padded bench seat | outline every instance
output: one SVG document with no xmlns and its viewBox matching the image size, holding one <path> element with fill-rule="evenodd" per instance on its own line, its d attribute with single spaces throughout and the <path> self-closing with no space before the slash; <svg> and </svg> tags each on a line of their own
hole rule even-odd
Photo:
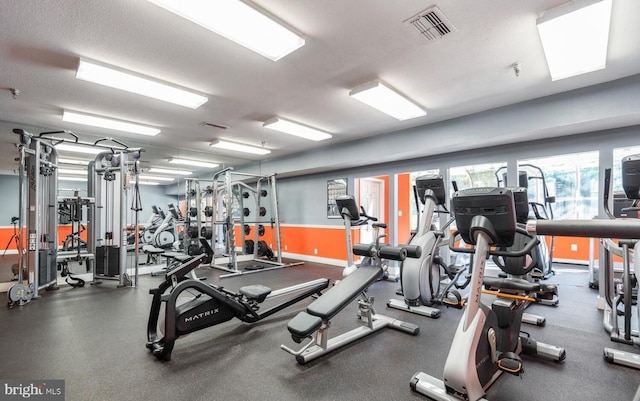
<svg viewBox="0 0 640 401">
<path fill-rule="evenodd" d="M 266 298 L 271 292 L 271 288 L 259 284 L 254 285 L 244 286 L 239 289 L 240 294 L 244 295 L 246 298 L 255 300 L 259 303 L 263 302 Z"/>
<path fill-rule="evenodd" d="M 376 266 L 361 266 L 330 289 L 307 307 L 307 311 L 310 315 L 317 316 L 325 320 L 329 320 L 345 307 L 362 292 L 383 275 L 383 268 Z"/>
<path fill-rule="evenodd" d="M 290 321 L 288 325 L 288 330 L 292 334 L 294 341 L 299 342 L 310 335 L 321 327 L 323 321 L 328 321 L 343 309 L 379 278 L 382 276 L 383 272 L 382 268 L 377 266 L 361 266 L 330 289 L 308 306 L 306 312 L 301 312 Z"/>
<path fill-rule="evenodd" d="M 179 262 L 183 263 L 193 258 L 193 256 L 178 252 L 166 252 L 162 254 L 162 256 L 168 259 L 173 259 L 178 261 Z"/>
</svg>

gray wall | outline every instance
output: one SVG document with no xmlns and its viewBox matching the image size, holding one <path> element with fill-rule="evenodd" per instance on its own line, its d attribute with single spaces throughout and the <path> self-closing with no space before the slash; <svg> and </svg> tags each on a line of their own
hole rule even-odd
<svg viewBox="0 0 640 401">
<path fill-rule="evenodd" d="M 506 162 L 509 168 L 510 180 L 514 181 L 517 160 L 586 151 L 600 150 L 600 170 L 612 166 L 611 153 L 613 148 L 640 144 L 640 74 L 607 83 L 503 107 L 471 115 L 360 140 L 322 147 L 314 151 L 248 165 L 235 169 L 247 173 L 279 174 L 280 188 L 280 208 L 283 221 L 290 224 L 323 224 L 336 225 L 342 222 L 326 218 L 326 179 L 349 178 L 349 193 L 353 193 L 354 178 L 389 174 L 391 178 L 389 193 L 395 194 L 393 174 L 437 168 L 444 174 L 449 167 L 487 162 Z M 389 215 L 394 216 L 395 211 L 394 196 L 390 196 Z M 469 143 L 480 144 L 469 147 Z"/>
<path fill-rule="evenodd" d="M 391 178 L 388 190 L 390 195 L 389 215 L 394 216 L 396 208 L 393 195 L 396 190 L 393 178 L 394 174 L 439 168 L 444 175 L 449 167 L 472 164 L 495 162 L 506 162 L 513 172 L 518 160 L 539 157 L 598 150 L 600 154 L 600 167 L 601 171 L 600 188 L 603 184 L 602 170 L 620 162 L 611 160 L 613 148 L 640 145 L 640 126 L 635 126 L 591 133 L 554 138 L 445 154 L 370 166 L 355 169 L 341 170 L 325 173 L 279 179 L 280 214 L 284 223 L 295 224 L 326 225 L 342 225 L 342 220 L 327 219 L 326 214 L 326 186 L 328 178 L 349 178 L 349 193 L 353 194 L 354 178 L 382 175 L 389 175 Z"/>
</svg>

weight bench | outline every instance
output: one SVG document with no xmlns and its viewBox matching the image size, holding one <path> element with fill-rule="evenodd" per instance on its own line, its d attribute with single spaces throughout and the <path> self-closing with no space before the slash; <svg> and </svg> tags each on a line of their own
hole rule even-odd
<svg viewBox="0 0 640 401">
<path fill-rule="evenodd" d="M 284 345 L 280 347 L 295 356 L 298 363 L 304 364 L 341 347 L 386 327 L 396 329 L 414 335 L 419 332 L 419 326 L 375 313 L 371 300 L 366 295 L 366 289 L 384 274 L 384 270 L 378 266 L 367 265 L 358 268 L 308 306 L 306 312 L 301 312 L 288 323 L 288 328 L 294 342 L 300 343 L 306 338 L 311 339 L 301 350 L 296 351 Z M 360 326 L 329 340 L 330 320 L 359 296 L 362 298 L 358 301 L 359 309 L 358 314 Z M 315 332 L 315 339 L 311 337 Z"/>
<path fill-rule="evenodd" d="M 142 246 L 143 252 L 147 255 L 147 259 L 144 265 L 155 265 L 159 264 L 158 257 L 165 253 L 165 249 L 155 247 L 155 246 L 147 244 Z"/>
</svg>

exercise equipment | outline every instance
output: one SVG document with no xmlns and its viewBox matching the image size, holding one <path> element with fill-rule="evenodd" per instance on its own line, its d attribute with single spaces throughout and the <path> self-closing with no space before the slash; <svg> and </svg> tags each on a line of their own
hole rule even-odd
<svg viewBox="0 0 640 401">
<path fill-rule="evenodd" d="M 177 211 L 173 203 L 168 203 L 168 213 L 166 213 L 160 209 L 158 209 L 159 215 L 164 220 L 154 229 L 148 244 L 158 248 L 166 249 L 173 248 L 178 236 L 177 234 L 178 216 Z"/>
<path fill-rule="evenodd" d="M 17 231 L 26 233 L 27 247 L 25 251 L 23 241 L 18 241 L 18 282 L 8 290 L 8 307 L 25 305 L 39 296 L 41 290 L 57 289 L 57 280 L 56 259 L 58 239 L 57 226 L 57 152 L 53 145 L 40 136 L 36 136 L 22 129 L 14 129 L 13 132 L 19 135 L 19 169 L 18 173 L 19 189 L 19 213 L 17 223 Z M 24 278 L 25 269 L 27 274 Z"/>
<path fill-rule="evenodd" d="M 139 200 L 138 179 L 138 162 L 141 150 L 137 148 L 130 148 L 126 145 L 111 138 L 104 138 L 96 141 L 95 146 L 103 141 L 108 140 L 116 143 L 117 147 L 111 147 L 97 154 L 94 160 L 89 163 L 88 195 L 95 199 L 95 212 L 89 213 L 89 219 L 92 223 L 88 235 L 89 252 L 95 254 L 95 263 L 92 285 L 99 285 L 105 280 L 118 281 L 118 287 L 136 286 L 138 275 L 138 245 L 137 240 L 133 246 L 136 259 L 134 265 L 134 276 L 133 281 L 127 271 L 127 253 L 128 249 L 127 228 L 127 202 L 129 197 Z M 138 217 L 140 208 L 133 208 L 134 212 L 134 228 L 138 228 Z M 155 236 L 163 228 L 157 228 Z"/>
<path fill-rule="evenodd" d="M 282 259 L 281 236 L 278 207 L 276 174 L 265 176 L 236 172 L 230 167 L 214 173 L 212 191 L 215 198 L 212 206 L 213 210 L 210 223 L 214 227 L 222 227 L 222 230 L 213 229 L 211 243 L 217 245 L 224 242 L 224 252 L 215 254 L 211 267 L 228 272 L 219 277 L 223 278 L 303 264 L 303 262 L 284 263 Z M 271 216 L 267 218 L 268 210 L 261 203 L 264 197 L 269 197 L 270 202 L 269 209 Z M 253 196 L 255 208 L 251 209 L 244 203 Z M 271 242 L 260 238 L 268 234 L 272 235 Z M 238 255 L 237 244 L 242 255 Z M 246 219 L 254 214 L 251 221 Z M 269 231 L 264 223 L 269 223 Z M 252 181 L 251 185 L 244 181 Z M 240 226 L 236 233 L 236 225 Z M 265 184 L 269 190 L 264 189 Z M 253 229 L 248 225 L 253 224 Z"/>
<path fill-rule="evenodd" d="M 11 223 L 13 226 L 13 233 L 9 240 L 8 241 L 3 252 L 3 257 L 5 256 L 8 249 L 11 245 L 13 242 L 17 250 L 19 248 L 20 238 L 20 236 L 17 229 L 17 225 L 19 220 L 19 217 L 12 217 L 11 219 Z"/>
<path fill-rule="evenodd" d="M 365 257 L 357 265 L 354 261 L 354 257 L 352 235 L 352 227 L 367 225 L 370 221 L 373 228 L 375 241 L 370 246 L 374 249 L 378 249 L 383 245 L 382 240 L 387 234 L 379 234 L 379 230 L 388 228 L 385 223 L 380 223 L 376 217 L 368 215 L 361 205 L 359 211 L 354 197 L 350 195 L 342 195 L 335 198 L 336 205 L 344 221 L 345 229 L 347 254 L 346 265 L 343 271 L 343 277 L 346 277 L 359 267 L 369 265 L 375 265 L 383 268 L 383 276 L 379 279 L 388 279 L 388 265 L 387 261 L 374 252 L 370 254 L 368 252 L 357 254 Z M 406 246 L 405 249 L 408 253 L 408 257 L 416 257 L 420 251 L 420 247 L 410 246 Z M 363 245 L 356 245 L 360 247 Z"/>
<path fill-rule="evenodd" d="M 206 255 L 198 255 L 167 272 L 164 282 L 150 292 L 153 296 L 147 328 L 147 348 L 160 360 L 170 360 L 175 341 L 181 336 L 237 318 L 246 323 L 255 323 L 308 297 L 319 294 L 329 286 L 329 279 L 319 279 L 274 291 L 264 285 L 253 285 L 241 287 L 237 293 L 218 286 L 207 284 L 185 276 L 202 262 Z M 260 304 L 266 300 L 294 293 L 298 293 L 289 299 L 260 312 Z M 164 322 L 161 326 L 163 334 L 158 329 L 162 306 L 164 306 Z M 180 295 L 190 295 L 189 300 L 179 305 Z"/>
<path fill-rule="evenodd" d="M 637 253 L 640 249 L 636 240 L 623 240 L 601 239 L 604 264 L 604 296 L 605 302 L 603 317 L 603 326 L 610 335 L 611 341 L 636 346 L 640 346 L 640 336 L 637 330 L 633 330 L 633 305 L 636 305 L 636 319 L 640 324 L 640 307 L 637 302 L 638 277 L 640 277 L 640 262 L 637 257 Z M 626 208 L 625 212 L 636 212 L 640 210 L 637 205 L 640 194 L 640 177 L 637 173 L 640 167 L 640 155 L 626 156 L 622 161 L 622 181 L 626 197 L 632 201 L 632 205 Z M 640 355 L 626 350 L 605 347 L 603 353 L 604 357 L 608 362 L 634 368 L 640 370 Z M 609 207 L 611 178 L 611 169 L 605 169 L 604 210 L 611 219 L 615 218 Z M 622 270 L 621 279 L 617 284 L 614 278 L 613 254 L 622 258 Z"/>
<path fill-rule="evenodd" d="M 66 212 L 66 219 L 71 225 L 71 232 L 65 239 L 62 245 L 62 249 L 58 251 L 56 256 L 57 268 L 67 284 L 75 288 L 84 286 L 85 282 L 84 280 L 74 276 L 70 271 L 69 266 L 70 262 L 75 262 L 82 266 L 84 262 L 89 272 L 95 255 L 87 251 L 88 246 L 87 241 L 83 240 L 80 235 L 82 232 L 86 231 L 86 227 L 83 223 L 83 217 L 93 212 L 95 205 L 95 199 L 90 197 L 81 196 L 79 190 L 73 190 L 73 196 L 59 196 L 57 200 L 58 202 L 58 210 Z"/>
<path fill-rule="evenodd" d="M 470 276 L 465 277 L 466 266 L 448 265 L 439 254 L 440 247 L 448 245 L 445 232 L 453 221 L 452 218 L 439 229 L 435 229 L 432 224 L 434 213 L 449 213 L 445 205 L 446 198 L 444 181 L 441 175 L 425 175 L 415 179 L 414 193 L 418 210 L 420 203 L 424 205 L 422 211 L 419 215 L 418 229 L 410 238 L 409 245 L 419 246 L 422 250 L 420 257 L 407 259 L 401 263 L 401 284 L 403 300 L 393 299 L 388 301 L 387 306 L 393 308 L 434 318 L 438 318 L 441 314 L 441 310 L 433 306 L 442 304 L 460 309 L 464 304 L 463 297 L 457 290 L 466 288 L 470 280 Z"/>
<path fill-rule="evenodd" d="M 285 345 L 280 345 L 283 350 L 295 356 L 298 363 L 303 364 L 322 356 L 368 335 L 387 327 L 415 335 L 420 331 L 417 325 L 375 313 L 373 306 L 373 300 L 366 293 L 368 287 L 383 276 L 384 270 L 379 263 L 360 265 L 307 307 L 305 312 L 301 312 L 288 323 L 288 329 L 294 342 L 299 344 L 306 339 L 310 340 L 297 351 Z M 357 255 L 378 259 L 383 258 L 402 261 L 406 258 L 409 251 L 414 254 L 419 254 L 420 250 L 414 248 L 383 245 L 379 243 L 369 244 L 356 244 L 351 250 L 351 244 L 348 238 L 349 254 L 353 253 Z M 358 297 L 358 322 L 360 326 L 350 331 L 331 339 L 329 337 L 330 322 L 337 314 Z M 360 214 L 353 198 L 348 196 L 336 199 L 338 207 L 345 216 L 346 229 L 350 231 L 350 221 Z"/>
<path fill-rule="evenodd" d="M 504 372 L 520 376 L 524 371 L 520 353 L 541 356 L 557 361 L 563 361 L 566 356 L 564 349 L 535 341 L 526 334 L 520 332 L 521 318 L 529 293 L 539 288 L 537 283 L 520 282 L 516 283 L 507 278 L 500 283 L 499 288 L 509 291 L 492 292 L 497 298 L 490 307 L 481 302 L 481 296 L 486 259 L 490 255 L 510 257 L 523 257 L 533 251 L 538 241 L 535 235 L 529 235 L 526 230 L 517 227 L 515 208 L 511 190 L 504 188 L 471 188 L 454 193 L 453 208 L 459 233 L 466 244 L 473 245 L 473 249 L 455 247 L 455 242 L 450 239 L 450 247 L 457 252 L 474 252 L 469 296 L 445 363 L 443 381 L 423 372 L 415 373 L 410 382 L 411 388 L 434 400 L 449 400 L 463 399 L 473 401 L 483 399 L 489 386 Z M 514 244 L 524 246 L 518 250 L 511 248 Z M 521 243 L 515 242 L 516 236 L 521 236 Z M 494 247 L 504 247 L 508 249 L 500 250 Z"/>
<path fill-rule="evenodd" d="M 142 239 L 142 243 L 151 245 L 153 241 L 154 235 L 159 226 L 160 226 L 166 217 L 166 215 L 164 211 L 156 205 L 151 206 L 152 213 L 147 221 L 144 225 L 140 236 Z M 134 235 L 130 235 L 128 241 L 129 245 L 130 244 L 134 243 L 135 239 Z"/>
<path fill-rule="evenodd" d="M 527 264 L 525 257 L 503 257 L 494 256 L 490 259 L 502 270 L 498 277 L 507 277 L 519 280 L 525 280 L 531 282 L 540 282 L 536 275 L 530 274 L 540 266 L 539 259 L 546 257 L 543 251 L 541 253 L 539 244 L 529 256 L 530 260 Z M 529 202 L 526 188 L 522 187 L 509 188 L 513 195 L 517 223 L 519 228 L 526 228 L 529 212 Z M 559 302 L 557 285 L 540 283 L 540 289 L 530 295 L 535 299 L 535 303 L 551 306 L 557 306 Z M 533 324 L 544 325 L 544 318 L 533 315 L 529 315 L 525 313 L 523 316 L 523 322 Z M 533 267 L 522 270 L 525 264 L 531 265 Z M 539 242 L 543 242 L 545 240 L 538 238 Z M 535 318 L 534 320 L 529 320 L 529 316 Z M 521 239 L 517 235 L 516 240 Z M 491 285 L 484 283 L 488 287 Z"/>
<path fill-rule="evenodd" d="M 555 196 L 551 196 L 548 187 L 545 175 L 542 169 L 535 165 L 527 163 L 518 164 L 518 187 L 527 189 L 528 199 L 530 210 L 534 217 L 539 220 L 554 220 L 553 205 L 556 201 Z M 543 236 L 539 238 L 540 242 L 536 250 L 536 266 L 529 274 L 533 279 L 544 280 L 555 274 L 553 267 L 553 262 L 554 236 L 549 237 L 549 246 L 547 246 L 547 242 Z M 506 166 L 496 170 L 495 174 L 498 182 L 498 186 L 508 187 L 507 182 Z"/>
</svg>

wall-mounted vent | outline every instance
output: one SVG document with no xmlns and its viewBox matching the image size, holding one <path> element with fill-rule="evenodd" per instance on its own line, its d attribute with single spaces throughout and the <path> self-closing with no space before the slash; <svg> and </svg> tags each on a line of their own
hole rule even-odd
<svg viewBox="0 0 640 401">
<path fill-rule="evenodd" d="M 404 21 L 405 24 L 413 27 L 419 34 L 423 38 L 428 42 L 432 42 L 442 38 L 456 31 L 457 30 L 445 15 L 435 6 L 433 6 Z"/>
<path fill-rule="evenodd" d="M 202 126 L 214 128 L 223 129 L 227 129 L 230 127 L 214 123 L 208 122 L 202 122 L 200 125 Z"/>
</svg>

